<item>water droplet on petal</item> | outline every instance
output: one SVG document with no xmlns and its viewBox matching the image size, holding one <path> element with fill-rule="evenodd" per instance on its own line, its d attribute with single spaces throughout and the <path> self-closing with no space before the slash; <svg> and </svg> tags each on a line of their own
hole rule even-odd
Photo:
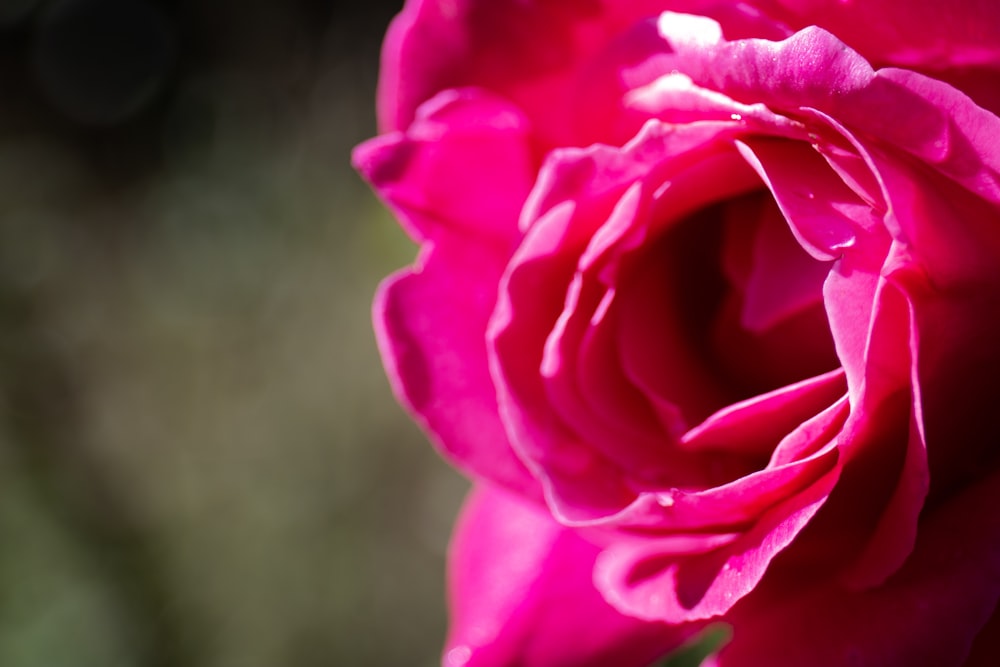
<svg viewBox="0 0 1000 667">
<path fill-rule="evenodd" d="M 674 506 L 675 502 L 674 498 L 670 495 L 665 494 L 661 494 L 657 496 L 657 503 L 662 507 L 669 507 Z"/>
</svg>

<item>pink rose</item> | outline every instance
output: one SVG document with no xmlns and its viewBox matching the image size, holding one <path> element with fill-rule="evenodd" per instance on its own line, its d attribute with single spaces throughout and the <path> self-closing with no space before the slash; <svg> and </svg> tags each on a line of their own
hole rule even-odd
<svg viewBox="0 0 1000 667">
<path fill-rule="evenodd" d="M 422 247 L 416 264 L 385 281 L 376 298 L 374 326 L 393 388 L 443 453 L 477 482 L 453 541 L 451 566 L 452 628 L 445 667 L 644 667 L 717 619 L 732 625 L 732 640 L 708 662 L 715 666 L 991 665 L 1000 663 L 1000 469 L 1000 118 L 1000 4 L 990 0 L 761 0 L 755 3 L 685 0 L 412 0 L 395 21 L 386 40 L 379 100 L 382 135 L 356 149 L 355 164 Z"/>
</svg>

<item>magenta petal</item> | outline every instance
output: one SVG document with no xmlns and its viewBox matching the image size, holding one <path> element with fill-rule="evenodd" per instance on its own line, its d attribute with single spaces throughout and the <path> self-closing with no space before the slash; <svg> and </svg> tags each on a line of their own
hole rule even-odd
<svg viewBox="0 0 1000 667">
<path fill-rule="evenodd" d="M 796 494 L 830 470 L 837 456 L 829 442 L 843 420 L 843 406 L 838 406 L 815 420 L 822 423 L 804 425 L 804 435 L 794 434 L 789 438 L 808 440 L 815 451 L 803 460 L 766 468 L 725 484 L 702 491 L 685 492 L 676 489 L 657 493 L 646 493 L 617 519 L 619 525 L 632 525 L 648 522 L 648 528 L 670 534 L 688 531 L 733 531 L 745 528 L 781 501 Z"/>
<path fill-rule="evenodd" d="M 772 460 L 766 467 L 746 473 L 729 481 L 718 482 L 701 490 L 674 489 L 643 493 L 640 498 L 616 518 L 616 525 L 649 529 L 661 534 L 682 534 L 687 531 L 717 531 L 723 533 L 746 529 L 785 499 L 800 493 L 828 472 L 838 458 L 837 439 L 848 413 L 846 400 L 841 399 L 796 427 L 775 446 Z M 712 470 L 726 470 L 727 459 L 720 455 L 715 457 L 709 465 Z"/>
<path fill-rule="evenodd" d="M 994 510 L 1000 505 L 1000 476 L 994 474 L 928 514 L 921 525 L 914 552 L 901 570 L 880 587 L 856 594 L 829 582 L 802 590 L 797 585 L 811 586 L 811 582 L 789 583 L 769 591 L 767 587 L 735 608 L 728 619 L 734 626 L 734 637 L 717 658 L 718 667 L 743 667 L 760 664 L 776 667 L 841 667 L 854 664 L 917 667 L 951 667 L 962 665 L 978 632 L 993 614 L 1000 592 L 1000 514 Z"/>
<path fill-rule="evenodd" d="M 605 105 L 615 87 L 591 88 L 594 60 L 618 37 L 636 23 L 655 16 L 665 8 L 664 0 L 488 0 L 410 0 L 392 25 L 384 43 L 378 95 L 379 120 L 382 131 L 401 130 L 411 123 L 417 107 L 444 89 L 469 86 L 484 88 L 512 101 L 528 115 L 542 146 L 580 145 L 574 134 L 576 114 L 587 115 L 591 104 Z M 698 0 L 674 0 L 669 4 L 677 11 L 704 11 L 722 22 L 729 37 L 779 37 L 789 31 L 747 4 Z M 605 69 L 618 73 L 634 62 L 633 49 Z"/>
<path fill-rule="evenodd" d="M 784 218 L 773 207 L 766 207 L 765 211 L 774 214 L 761 216 L 753 246 L 753 258 L 752 269 L 747 282 L 741 319 L 742 326 L 749 331 L 763 332 L 785 319 L 821 302 L 823 282 L 831 267 L 829 263 L 819 262 L 809 255 L 796 240 Z"/>
<path fill-rule="evenodd" d="M 444 667 L 643 667 L 685 641 L 698 627 L 649 623 L 621 615 L 606 603 L 592 583 L 592 572 L 598 548 L 555 522 L 545 509 L 491 487 L 481 486 L 473 490 L 462 513 L 452 542 L 449 574 L 452 623 L 443 662 Z"/>
<path fill-rule="evenodd" d="M 782 41 L 748 40 L 710 44 L 693 39 L 687 25 L 673 26 L 669 21 L 661 21 L 661 30 L 667 46 L 678 55 L 676 70 L 691 77 L 695 84 L 720 92 L 737 101 L 749 104 L 763 104 L 777 112 L 797 110 L 804 107 L 828 108 L 851 93 L 865 88 L 874 76 L 874 70 L 864 58 L 848 48 L 835 36 L 819 28 L 809 27 Z"/>
<path fill-rule="evenodd" d="M 508 445 L 486 359 L 485 325 L 496 301 L 496 289 L 517 233 L 517 216 L 534 176 L 523 116 L 504 102 L 475 91 L 447 91 L 421 107 L 409 129 L 367 142 L 355 151 L 355 164 L 416 237 L 425 243 L 416 267 L 400 272 L 381 286 L 374 305 L 376 333 L 388 375 L 396 393 L 451 461 L 468 471 L 536 496 L 540 489 Z"/>
<path fill-rule="evenodd" d="M 685 555 L 666 553 L 656 539 L 622 541 L 606 549 L 597 560 L 596 581 L 608 601 L 622 611 L 638 618 L 676 623 L 711 618 L 725 613 L 741 598 L 755 589 L 773 558 L 792 542 L 824 503 L 837 480 L 839 468 L 834 467 L 803 491 L 786 499 L 768 511 L 751 527 L 730 543 L 703 554 Z"/>
<path fill-rule="evenodd" d="M 380 125 L 383 130 L 402 129 L 410 123 L 417 107 L 444 89 L 473 85 L 493 90 L 523 108 L 549 142 L 565 144 L 565 133 L 574 73 L 608 38 L 616 26 L 604 24 L 609 20 L 602 3 L 567 0 L 548 2 L 513 0 L 493 0 L 489 2 L 470 0 L 411 0 L 392 24 L 383 49 L 378 101 Z"/>
<path fill-rule="evenodd" d="M 938 69 L 974 64 L 1000 66 L 1000 5 L 992 0 L 966 0 L 956 3 L 943 3 L 938 0 L 868 0 L 853 2 L 841 0 L 755 0 L 754 4 L 776 17 L 796 27 L 818 25 L 832 32 L 873 61 L 890 64 Z"/>
<path fill-rule="evenodd" d="M 537 497 L 539 486 L 510 448 L 498 411 L 496 395 L 489 372 L 486 354 L 485 327 L 495 299 L 495 288 L 507 257 L 488 244 L 450 243 L 446 239 L 423 251 L 416 268 L 402 271 L 382 284 L 375 299 L 374 312 L 376 335 L 386 370 L 397 397 L 429 433 L 443 454 L 462 469 Z"/>
<path fill-rule="evenodd" d="M 680 442 L 686 450 L 729 452 L 762 455 L 767 455 L 774 450 L 775 444 L 801 424 L 835 402 L 845 391 L 844 374 L 841 368 L 828 373 L 731 405 L 717 412 L 684 435 Z"/>
<path fill-rule="evenodd" d="M 616 215 L 636 215 L 635 227 L 644 227 L 651 219 L 667 224 L 719 196 L 752 188 L 753 174 L 720 138 L 738 129 L 735 123 L 706 123 L 690 128 L 675 128 L 652 121 L 623 149 L 598 145 L 582 150 L 568 149 L 551 154 L 521 215 L 526 235 L 507 267 L 489 331 L 493 368 L 504 422 L 516 450 L 545 483 L 553 509 L 563 520 L 583 520 L 609 516 L 631 503 L 636 493 L 620 470 L 589 445 L 563 421 L 553 404 L 541 373 L 547 338 L 556 329 L 567 302 L 568 290 L 578 272 L 586 272 L 586 281 L 595 280 L 614 264 L 586 266 L 610 249 L 619 224 L 604 225 Z M 727 178 L 723 188 L 709 186 L 708 176 Z M 633 209 L 625 192 L 643 195 Z M 658 193 L 663 178 L 674 176 L 671 187 Z M 663 206 L 665 211 L 650 215 L 650 206 Z"/>
<path fill-rule="evenodd" d="M 556 511 L 565 510 L 574 514 L 603 515 L 616 511 L 634 499 L 634 491 L 626 487 L 618 470 L 607 461 L 581 444 L 578 437 L 558 417 L 549 400 L 549 391 L 539 371 L 542 366 L 547 335 L 557 323 L 574 270 L 576 255 L 584 249 L 558 251 L 585 240 L 579 230 L 574 228 L 574 206 L 556 204 L 531 228 L 507 270 L 496 308 L 489 323 L 488 342 L 491 347 L 491 362 L 497 382 L 501 414 L 518 451 L 546 483 Z"/>
<path fill-rule="evenodd" d="M 995 138 L 1000 131 L 1000 119 L 993 113 L 978 106 L 961 91 L 944 82 L 907 70 L 885 69 L 879 71 L 868 86 L 837 101 L 826 110 L 835 118 L 900 151 L 908 153 L 957 182 L 978 196 L 994 202 L 1000 202 L 1000 153 L 997 149 Z M 895 120 L 877 111 L 887 108 L 906 108 L 908 112 Z"/>
<path fill-rule="evenodd" d="M 672 123 L 708 120 L 730 120 L 734 113 L 746 119 L 766 117 L 769 122 L 784 122 L 762 105 L 750 107 L 736 103 L 724 96 L 695 87 L 689 78 L 677 72 L 674 53 L 664 49 L 656 18 L 664 7 L 659 8 L 619 33 L 582 72 L 578 86 L 580 102 L 574 112 L 580 137 L 585 140 L 621 144 L 636 133 L 643 121 L 653 118 Z M 690 11 L 712 17 L 703 21 L 702 25 L 716 26 L 716 19 L 727 39 L 750 37 L 776 39 L 787 37 L 792 32 L 744 3 L 693 2 Z M 691 23 L 691 16 L 673 13 L 673 21 Z M 674 1 L 673 9 L 683 11 L 681 3 Z M 616 3 L 625 6 L 635 3 Z"/>
<path fill-rule="evenodd" d="M 617 310 L 614 291 L 608 291 L 592 318 L 581 342 L 579 359 L 578 382 L 580 392 L 589 407 L 603 418 L 615 424 L 622 433 L 642 434 L 659 433 L 661 438 L 665 436 L 661 425 L 647 400 L 628 380 L 623 373 L 617 351 Z M 657 459 L 655 451 L 652 456 Z"/>
<path fill-rule="evenodd" d="M 688 330 L 689 319 L 684 312 L 686 294 L 679 287 L 689 282 L 700 286 L 699 277 L 714 270 L 705 247 L 711 248 L 711 240 L 701 244 L 674 243 L 676 235 L 669 235 L 650 244 L 643 254 L 635 260 L 619 286 L 616 294 L 618 346 L 621 369 L 631 384 L 638 388 L 657 411 L 666 433 L 678 439 L 689 427 L 730 401 L 730 392 L 706 363 L 699 349 L 701 332 Z M 688 223 L 687 228 L 698 234 L 712 228 Z M 704 286 L 699 297 L 708 299 Z"/>
<path fill-rule="evenodd" d="M 848 586 L 861 589 L 879 585 L 899 568 L 910 555 L 918 534 L 918 520 L 926 498 L 929 486 L 929 474 L 926 449 L 920 428 L 915 416 L 911 416 L 910 429 L 905 456 L 895 489 L 877 524 L 870 540 L 858 558 L 841 577 Z"/>
<path fill-rule="evenodd" d="M 356 148 L 353 157 L 354 165 L 370 183 L 375 191 L 393 210 L 412 236 L 418 240 L 432 239 L 445 232 L 490 237 L 500 244 L 510 244 L 517 235 L 517 220 L 534 178 L 535 167 L 528 135 L 527 121 L 519 111 L 508 103 L 477 90 L 444 92 L 418 109 L 416 120 L 403 132 L 395 132 L 369 141 Z"/>
<path fill-rule="evenodd" d="M 767 184 L 798 242 L 815 258 L 822 261 L 832 260 L 851 248 L 873 253 L 880 258 L 884 253 L 884 243 L 869 250 L 866 236 L 875 235 L 875 240 L 881 239 L 885 234 L 877 235 L 881 224 L 868 204 L 860 200 L 811 146 L 785 140 L 764 140 L 756 139 L 740 144 L 741 152 Z"/>
<path fill-rule="evenodd" d="M 1000 218 L 1000 206 L 977 197 L 955 183 L 907 168 L 904 163 L 879 158 L 877 166 L 906 243 L 885 272 L 893 286 L 903 294 L 910 305 L 913 322 L 916 375 L 913 381 L 930 460 L 932 496 L 977 479 L 996 464 L 996 442 L 1000 441 L 1000 428 L 994 416 L 1000 366 L 996 343 L 1000 338 L 1000 238 L 996 231 Z M 961 447 L 948 446 L 954 442 L 961 443 Z"/>
<path fill-rule="evenodd" d="M 625 193 L 605 224 L 596 233 L 580 261 L 580 267 L 569 286 L 563 311 L 548 336 L 540 369 L 549 402 L 564 424 L 598 451 L 611 463 L 639 476 L 664 466 L 657 452 L 662 447 L 663 435 L 651 412 L 645 415 L 646 419 L 632 422 L 615 417 L 613 409 L 591 407 L 583 391 L 581 377 L 583 368 L 594 364 L 581 353 L 583 340 L 603 300 L 614 295 L 603 282 L 587 272 L 588 256 L 600 255 L 621 242 L 621 236 L 636 226 L 643 228 L 646 222 L 637 210 L 642 205 L 641 190 L 637 184 Z M 611 366 L 617 357 L 614 345 L 604 350 L 591 350 L 592 354 L 605 356 L 605 366 Z M 646 430 L 640 427 L 644 420 L 647 425 Z"/>
<path fill-rule="evenodd" d="M 924 431 L 920 415 L 919 395 L 911 389 L 907 418 L 896 426 L 900 434 L 906 433 L 906 442 L 897 480 L 884 479 L 882 485 L 894 484 L 894 489 L 863 552 L 842 577 L 849 585 L 863 588 L 880 584 L 900 566 L 911 553 L 917 535 L 919 518 L 928 492 L 930 475 Z M 867 346 L 867 382 L 857 412 L 861 421 L 875 422 L 878 412 L 875 404 L 905 386 L 907 379 L 917 384 L 915 333 L 911 332 L 910 308 L 903 295 L 891 286 L 883 284 L 877 295 L 877 306 Z M 886 264 L 897 264 L 897 251 L 894 247 Z M 879 438 L 877 444 L 887 450 L 885 439 Z"/>
</svg>

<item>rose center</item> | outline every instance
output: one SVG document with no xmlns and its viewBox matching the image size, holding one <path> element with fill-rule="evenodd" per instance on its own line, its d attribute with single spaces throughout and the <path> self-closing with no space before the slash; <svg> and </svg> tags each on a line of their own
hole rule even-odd
<svg viewBox="0 0 1000 667">
<path fill-rule="evenodd" d="M 834 369 L 839 365 L 822 300 L 822 286 L 829 266 L 810 257 L 798 244 L 769 193 L 761 190 L 704 208 L 666 229 L 639 259 L 632 275 L 633 287 L 638 293 L 652 296 L 649 280 L 660 286 L 655 302 L 649 300 L 644 307 L 666 309 L 660 324 L 671 329 L 672 358 L 656 371 L 669 374 L 681 367 L 698 366 L 702 389 L 664 398 L 676 403 L 690 427 L 727 405 Z"/>
</svg>

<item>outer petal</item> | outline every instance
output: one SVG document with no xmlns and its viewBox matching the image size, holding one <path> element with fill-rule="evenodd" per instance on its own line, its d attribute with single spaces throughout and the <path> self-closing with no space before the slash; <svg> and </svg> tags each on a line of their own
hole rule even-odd
<svg viewBox="0 0 1000 667">
<path fill-rule="evenodd" d="M 994 203 L 1000 201 L 1000 153 L 997 149 L 995 138 L 1000 130 L 1000 119 L 992 112 L 980 107 L 969 97 L 959 90 L 941 81 L 906 70 L 885 69 L 879 71 L 867 86 L 841 98 L 836 99 L 824 110 L 844 124 L 877 138 L 879 143 L 911 155 L 981 197 Z M 895 122 L 878 112 L 887 108 L 906 109 L 906 113 Z"/>
<path fill-rule="evenodd" d="M 956 3 L 944 3 L 939 0 L 865 0 L 861 1 L 827 0 L 754 0 L 756 5 L 796 27 L 817 25 L 834 33 L 873 62 L 936 69 L 972 65 L 1000 66 L 1000 5 L 993 0 L 966 0 Z"/>
<path fill-rule="evenodd" d="M 926 516 L 919 531 L 916 548 L 904 567 L 883 586 L 863 593 L 852 593 L 829 582 L 813 587 L 814 579 L 773 581 L 733 610 L 728 620 L 734 624 L 733 640 L 717 656 L 718 667 L 742 667 L 763 664 L 779 667 L 866 665 L 921 667 L 948 667 L 962 664 L 977 634 L 992 615 L 1000 593 L 1000 514 L 994 510 L 1000 503 L 1000 474 L 994 474 Z"/>
<path fill-rule="evenodd" d="M 826 108 L 842 98 L 868 85 L 874 75 L 872 67 L 862 56 L 846 47 L 837 37 L 819 28 L 807 28 L 782 41 L 776 42 L 754 39 L 727 42 L 723 41 L 709 42 L 693 39 L 684 22 L 673 22 L 669 14 L 663 14 L 659 23 L 665 51 L 676 53 L 675 66 L 678 71 L 689 76 L 696 84 L 722 93 L 739 102 L 750 104 L 762 103 L 779 112 L 806 107 Z"/>
<path fill-rule="evenodd" d="M 518 236 L 517 219 L 534 177 L 536 168 L 528 137 L 530 132 L 527 120 L 516 108 L 483 90 L 464 89 L 445 91 L 419 108 L 415 121 L 403 132 L 392 132 L 356 147 L 353 156 L 354 165 L 393 210 L 415 240 L 432 240 L 445 233 L 470 237 L 472 241 L 489 238 L 502 247 L 511 244 Z"/>
<path fill-rule="evenodd" d="M 993 141 L 985 137 L 1000 131 L 997 120 L 952 89 L 948 104 L 934 105 L 937 123 L 926 122 L 943 130 L 937 140 L 948 145 L 938 161 L 923 160 L 939 171 L 913 169 L 908 163 L 871 147 L 866 156 L 879 180 L 888 207 L 887 226 L 896 238 L 894 255 L 882 272 L 909 303 L 913 330 L 914 384 L 917 417 L 925 433 L 932 477 L 932 498 L 975 479 L 996 464 L 995 443 L 1000 436 L 991 408 L 997 389 L 1000 361 L 995 342 L 1000 334 L 1000 215 L 995 178 L 998 155 Z M 933 95 L 945 92 L 920 77 L 901 75 L 893 79 L 893 84 L 906 83 L 909 92 L 924 90 L 934 102 Z M 921 155 L 920 141 L 904 147 Z"/>
<path fill-rule="evenodd" d="M 407 127 L 418 106 L 441 90 L 470 85 L 486 87 L 511 99 L 527 111 L 545 129 L 557 134 L 563 122 L 565 108 L 559 102 L 567 98 L 573 70 L 605 41 L 610 30 L 602 3 L 593 1 L 557 0 L 551 2 L 504 0 L 485 2 L 474 0 L 412 0 L 394 21 L 385 41 L 378 97 L 380 125 L 384 131 Z"/>
<path fill-rule="evenodd" d="M 1000 388 L 1000 356 L 996 342 L 1000 337 L 1000 207 L 987 203 L 950 184 L 928 183 L 913 175 L 904 187 L 897 173 L 889 176 L 895 184 L 893 193 L 901 204 L 898 208 L 905 232 L 912 240 L 910 261 L 889 274 L 892 281 L 909 300 L 915 333 L 915 386 L 919 415 L 925 429 L 932 474 L 932 499 L 975 480 L 998 463 L 996 445 L 1000 437 L 1000 427 L 993 413 Z"/>
<path fill-rule="evenodd" d="M 818 27 L 809 27 L 780 42 L 757 40 L 702 42 L 692 40 L 683 23 L 675 24 L 666 13 L 659 22 L 664 52 L 673 54 L 672 63 L 677 71 L 689 77 L 696 84 L 748 104 L 765 104 L 775 111 L 802 114 L 816 108 L 849 128 L 914 156 L 979 195 L 994 201 L 1000 198 L 1000 156 L 994 148 L 1000 120 L 988 110 L 978 107 L 972 99 L 947 83 L 911 71 L 892 69 L 875 70 L 863 56 L 849 48 L 838 37 Z M 906 114 L 886 114 L 884 109 L 906 109 Z"/>
<path fill-rule="evenodd" d="M 378 100 L 380 126 L 384 131 L 406 128 L 419 105 L 442 90 L 470 85 L 489 89 L 514 102 L 532 119 L 542 146 L 575 145 L 573 117 L 591 102 L 601 103 L 600 91 L 591 87 L 595 58 L 635 23 L 659 14 L 663 9 L 703 13 L 721 21 L 729 37 L 756 35 L 771 37 L 786 31 L 746 3 L 712 0 L 466 0 L 411 0 L 394 22 L 384 44 Z M 635 64 L 634 51 L 613 54 L 611 71 L 622 70 Z"/>
<path fill-rule="evenodd" d="M 555 522 L 547 512 L 495 488 L 482 486 L 473 490 L 460 519 L 451 548 L 450 579 L 452 626 L 444 657 L 444 667 L 643 667 L 673 649 L 699 629 L 695 625 L 675 626 L 640 621 L 619 614 L 605 602 L 592 583 L 592 571 L 598 548 Z"/>
<path fill-rule="evenodd" d="M 390 382 L 400 402 L 407 407 L 419 424 L 429 431 L 440 451 L 453 463 L 468 472 L 488 478 L 529 495 L 538 495 L 537 483 L 511 449 L 497 411 L 497 401 L 487 365 L 484 331 L 495 296 L 495 286 L 503 267 L 503 259 L 489 248 L 467 244 L 453 245 L 445 243 L 424 254 L 415 271 L 404 270 L 380 285 L 373 308 L 376 336 Z"/>
<path fill-rule="evenodd" d="M 537 484 L 510 448 L 498 414 L 496 394 L 489 374 L 485 339 L 486 323 L 496 301 L 496 289 L 517 233 L 517 215 L 534 175 L 528 148 L 523 116 L 504 103 L 476 91 L 452 91 L 439 96 L 423 107 L 409 130 L 388 135 L 359 146 L 354 156 L 357 167 L 424 245 L 416 265 L 387 280 L 379 289 L 374 306 L 376 336 L 393 389 L 448 458 L 468 472 L 485 476 L 528 494 L 538 496 Z"/>
</svg>

